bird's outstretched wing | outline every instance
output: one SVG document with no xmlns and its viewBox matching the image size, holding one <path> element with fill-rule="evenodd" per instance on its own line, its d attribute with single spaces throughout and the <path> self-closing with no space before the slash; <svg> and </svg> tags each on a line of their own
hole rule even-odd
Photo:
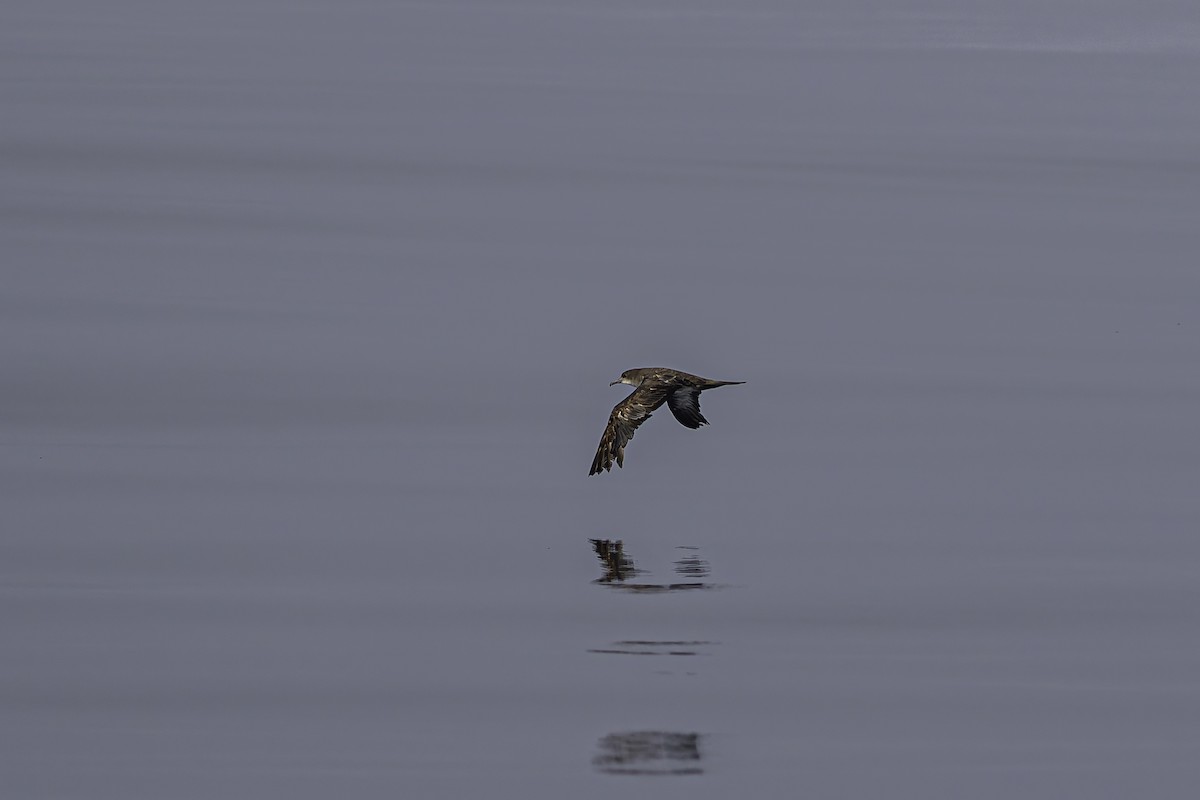
<svg viewBox="0 0 1200 800">
<path fill-rule="evenodd" d="M 590 470 L 589 475 L 611 470 L 614 460 L 618 467 L 623 467 L 624 449 L 638 427 L 658 408 L 667 400 L 672 388 L 670 384 L 648 378 L 640 384 L 637 389 L 613 408 Z"/>
<path fill-rule="evenodd" d="M 695 430 L 708 422 L 700 412 L 699 402 L 700 388 L 684 385 L 676 388 L 667 396 L 666 401 L 671 412 L 682 425 Z"/>
</svg>

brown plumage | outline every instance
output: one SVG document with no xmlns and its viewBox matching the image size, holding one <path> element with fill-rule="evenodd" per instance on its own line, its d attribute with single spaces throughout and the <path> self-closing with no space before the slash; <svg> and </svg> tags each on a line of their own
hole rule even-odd
<svg viewBox="0 0 1200 800">
<path fill-rule="evenodd" d="M 590 470 L 589 475 L 611 470 L 614 460 L 618 467 L 623 467 L 624 449 L 638 427 L 665 402 L 676 419 L 686 427 L 694 429 L 708 423 L 699 410 L 699 395 L 704 390 L 721 386 L 745 383 L 740 381 L 716 381 L 666 368 L 651 367 L 628 370 L 610 384 L 625 383 L 636 387 L 633 392 L 613 408 Z"/>
</svg>

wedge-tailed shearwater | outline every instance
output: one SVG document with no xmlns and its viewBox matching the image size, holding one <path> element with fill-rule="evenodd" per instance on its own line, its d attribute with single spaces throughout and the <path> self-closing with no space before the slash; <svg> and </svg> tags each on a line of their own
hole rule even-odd
<svg viewBox="0 0 1200 800">
<path fill-rule="evenodd" d="M 716 381 L 668 368 L 650 367 L 627 370 L 610 385 L 627 384 L 637 387 L 632 393 L 614 407 L 596 453 L 589 475 L 611 470 L 614 460 L 618 467 L 623 467 L 624 449 L 638 427 L 665 402 L 676 419 L 687 428 L 696 429 L 708 422 L 699 411 L 699 395 L 704 390 L 727 385 L 740 384 L 744 381 Z"/>
</svg>

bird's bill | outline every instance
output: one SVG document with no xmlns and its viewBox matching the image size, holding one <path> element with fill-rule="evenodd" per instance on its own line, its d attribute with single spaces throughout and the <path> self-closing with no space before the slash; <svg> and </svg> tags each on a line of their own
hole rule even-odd
<svg viewBox="0 0 1200 800">
<path fill-rule="evenodd" d="M 619 379 L 609 383 L 610 386 L 619 384 L 622 381 Z"/>
</svg>

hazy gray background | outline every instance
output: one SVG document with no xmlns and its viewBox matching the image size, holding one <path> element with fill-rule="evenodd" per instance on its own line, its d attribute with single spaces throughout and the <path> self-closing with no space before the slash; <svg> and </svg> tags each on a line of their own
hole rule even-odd
<svg viewBox="0 0 1200 800">
<path fill-rule="evenodd" d="M 1200 318 L 1200 18 L 1192 2 L 843 2 L 600 0 L 565 2 L 67 2 L 6 2 L 0 22 L 0 768 L 7 798 L 599 797 L 622 791 L 668 797 L 1192 798 L 1200 779 Z M 623 368 L 661 364 L 748 384 L 704 395 L 710 428 L 688 432 L 663 411 L 637 434 L 623 472 L 585 477 Z M 592 764 L 624 732 L 700 733 L 698 777 L 614 777 Z M 710 590 L 650 594 L 606 588 L 587 538 L 622 538 L 648 584 L 680 581 L 671 564 L 691 552 L 711 564 Z M 702 641 L 694 657 L 592 652 L 629 641 Z"/>
</svg>

